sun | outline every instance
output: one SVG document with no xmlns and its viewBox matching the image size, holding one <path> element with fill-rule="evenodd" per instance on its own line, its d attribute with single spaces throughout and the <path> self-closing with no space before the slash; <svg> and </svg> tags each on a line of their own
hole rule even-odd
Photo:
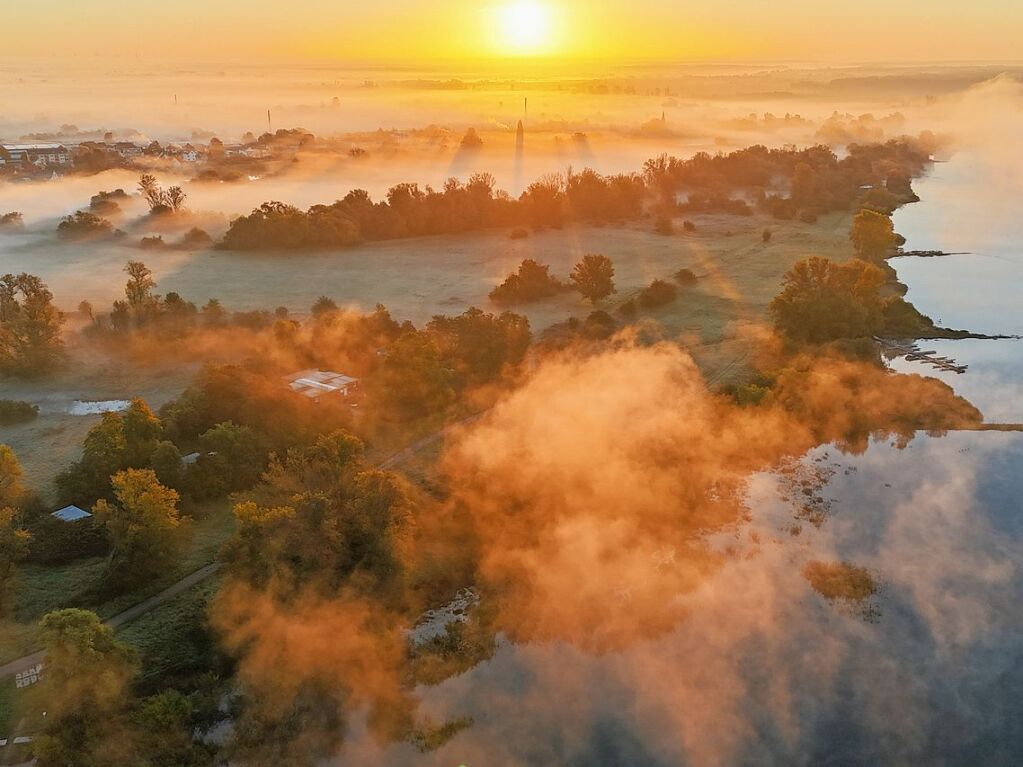
<svg viewBox="0 0 1023 767">
<path fill-rule="evenodd" d="M 513 55 L 523 55 L 544 53 L 551 45 L 553 28 L 551 8 L 543 3 L 532 0 L 513 0 L 497 7 L 495 17 L 497 45 L 502 52 Z"/>
</svg>

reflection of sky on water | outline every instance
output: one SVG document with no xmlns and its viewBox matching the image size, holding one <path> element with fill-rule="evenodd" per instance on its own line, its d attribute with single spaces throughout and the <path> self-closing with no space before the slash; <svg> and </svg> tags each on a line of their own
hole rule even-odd
<svg viewBox="0 0 1023 767">
<path fill-rule="evenodd" d="M 749 482 L 751 521 L 726 537 L 733 550 L 723 567 L 695 592 L 684 596 L 688 616 L 671 635 L 636 639 L 625 651 L 595 656 L 563 643 L 501 646 L 493 659 L 434 688 L 419 689 L 433 722 L 471 714 L 475 723 L 434 754 L 421 755 L 404 745 L 381 754 L 355 729 L 347 753 L 382 764 L 490 765 L 847 764 L 1019 764 L 1023 754 L 1023 616 L 1017 608 L 1023 591 L 1023 532 L 1017 499 L 1023 496 L 1023 435 L 996 433 L 954 433 L 940 439 L 919 435 L 904 451 L 876 442 L 861 456 L 847 457 L 825 447 L 811 452 L 795 472 L 757 475 Z M 828 602 L 810 588 L 801 572 L 809 561 L 844 561 L 868 568 L 883 585 L 881 593 L 859 606 Z M 790 491 L 813 469 L 826 480 L 811 493 L 828 512 L 818 528 L 793 516 L 805 496 Z M 609 595 L 608 611 L 629 606 Z"/>
<path fill-rule="evenodd" d="M 892 262 L 902 282 L 910 287 L 907 297 L 918 309 L 947 327 L 997 334 L 1023 334 L 1023 306 L 1019 300 L 1023 271 L 1023 218 L 1019 214 L 1019 200 L 1023 190 L 1023 181 L 1009 162 L 990 153 L 961 153 L 947 163 L 937 165 L 928 177 L 913 183 L 923 202 L 903 207 L 893 217 L 897 231 L 907 238 L 906 250 L 940 250 L 970 254 L 936 258 L 901 258 Z"/>
<path fill-rule="evenodd" d="M 915 373 L 940 379 L 979 408 L 989 423 L 1023 423 L 1023 340 L 989 340 L 967 339 L 962 340 L 927 340 L 918 342 L 920 349 L 926 351 L 934 350 L 940 356 L 952 358 L 959 364 L 968 366 L 967 373 L 944 372 L 922 362 L 911 362 L 900 356 L 890 361 L 890 367 L 899 373 Z"/>
<path fill-rule="evenodd" d="M 420 689 L 424 711 L 435 723 L 470 714 L 475 723 L 434 754 L 421 755 L 404 745 L 381 754 L 356 726 L 346 754 L 379 764 L 565 765 L 874 764 L 1011 765 L 1023 763 L 1023 514 L 1023 434 L 961 432 L 938 437 L 919 435 L 905 450 L 876 442 L 861 456 L 841 456 L 832 447 L 813 450 L 793 470 L 757 475 L 749 483 L 750 521 L 713 544 L 732 547 L 727 563 L 684 601 L 688 616 L 669 636 L 639 637 L 623 651 L 597 656 L 567 644 L 502 645 L 493 659 L 434 688 Z M 916 186 L 925 202 L 900 210 L 895 223 L 913 249 L 967 250 L 984 255 L 893 261 L 918 308 L 948 325 L 989 332 L 1023 332 L 1023 313 L 1017 297 L 1023 263 L 1023 221 L 997 192 L 1013 182 L 981 160 L 962 156 Z M 1023 422 L 1021 341 L 921 341 L 922 347 L 970 366 L 961 377 L 897 358 L 892 368 L 942 378 L 982 409 L 990 422 Z M 829 602 L 812 589 L 802 574 L 807 562 L 846 562 L 869 569 L 883 588 L 863 603 Z M 608 595 L 607 610 L 628 610 L 628 603 Z"/>
</svg>

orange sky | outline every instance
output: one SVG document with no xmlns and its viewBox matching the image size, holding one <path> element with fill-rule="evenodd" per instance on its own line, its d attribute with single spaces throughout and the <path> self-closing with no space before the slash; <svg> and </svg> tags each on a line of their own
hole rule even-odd
<svg viewBox="0 0 1023 767">
<path fill-rule="evenodd" d="M 340 0 L 180 0 L 162 5 L 121 0 L 38 0 L 33 3 L 8 3 L 0 36 L 0 58 L 80 56 L 178 58 L 184 60 L 405 60 L 430 61 L 512 57 L 525 54 L 610 61 L 654 59 L 765 59 L 834 61 L 959 60 L 1020 60 L 1023 35 L 1023 3 L 1018 0 L 973 0 L 969 5 L 954 0 L 859 0 L 856 4 L 801 0 L 582 0 L 378 0 L 375 4 Z M 542 44 L 517 46 L 515 34 L 508 34 L 506 5 L 531 2 L 541 7 L 544 26 Z"/>
</svg>

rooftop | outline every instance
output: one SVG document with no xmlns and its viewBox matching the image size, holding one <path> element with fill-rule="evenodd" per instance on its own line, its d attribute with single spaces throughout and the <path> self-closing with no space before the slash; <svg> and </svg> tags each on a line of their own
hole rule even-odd
<svg viewBox="0 0 1023 767">
<path fill-rule="evenodd" d="M 312 399 L 328 393 L 340 393 L 347 396 L 349 387 L 353 384 L 357 383 L 357 379 L 337 372 L 311 369 L 288 376 L 289 387 L 295 392 Z"/>
<path fill-rule="evenodd" d="M 91 517 L 92 514 L 74 505 L 70 505 L 51 513 L 52 516 L 62 521 L 69 522 Z"/>
</svg>

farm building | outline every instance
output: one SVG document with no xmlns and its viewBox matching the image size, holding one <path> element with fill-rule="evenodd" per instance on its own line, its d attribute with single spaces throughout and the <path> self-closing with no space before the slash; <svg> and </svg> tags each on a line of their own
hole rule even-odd
<svg viewBox="0 0 1023 767">
<path fill-rule="evenodd" d="M 337 372 L 309 369 L 295 374 L 286 378 L 290 389 L 310 399 L 317 399 L 325 395 L 336 395 L 347 398 L 353 394 L 358 384 L 358 379 Z"/>
</svg>

